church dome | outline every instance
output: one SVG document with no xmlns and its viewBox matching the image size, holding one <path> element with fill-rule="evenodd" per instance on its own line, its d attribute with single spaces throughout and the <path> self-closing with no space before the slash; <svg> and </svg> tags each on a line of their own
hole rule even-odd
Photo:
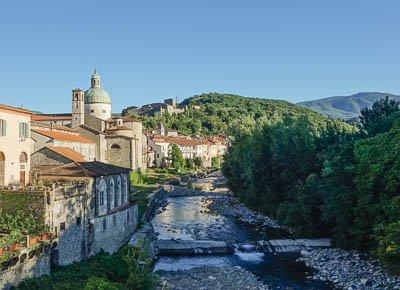
<svg viewBox="0 0 400 290">
<path fill-rule="evenodd" d="M 93 87 L 85 91 L 84 96 L 84 101 L 86 104 L 91 103 L 104 103 L 111 104 L 111 101 L 108 93 L 103 89 L 99 87 Z"/>
<path fill-rule="evenodd" d="M 105 90 L 101 88 L 101 78 L 99 74 L 98 75 L 96 70 L 95 70 L 91 77 L 91 88 L 85 91 L 84 96 L 84 100 L 85 104 L 96 103 L 100 103 L 111 104 L 111 101 L 109 95 Z"/>
</svg>

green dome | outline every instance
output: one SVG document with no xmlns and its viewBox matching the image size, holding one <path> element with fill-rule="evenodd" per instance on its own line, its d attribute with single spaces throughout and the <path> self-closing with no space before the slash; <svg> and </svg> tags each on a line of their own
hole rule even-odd
<svg viewBox="0 0 400 290">
<path fill-rule="evenodd" d="M 111 101 L 108 93 L 100 87 L 93 87 L 84 92 L 84 101 L 86 104 L 91 103 L 104 103 L 111 104 Z"/>
</svg>

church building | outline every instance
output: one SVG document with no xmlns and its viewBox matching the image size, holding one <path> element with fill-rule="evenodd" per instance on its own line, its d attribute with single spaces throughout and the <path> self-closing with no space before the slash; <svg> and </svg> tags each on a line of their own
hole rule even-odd
<svg viewBox="0 0 400 290">
<path fill-rule="evenodd" d="M 95 70 L 91 77 L 91 85 L 88 90 L 84 91 L 79 88 L 72 90 L 72 114 L 49 114 L 35 115 L 32 119 L 36 125 L 43 124 L 54 128 L 62 126 L 66 126 L 84 138 L 89 140 L 95 144 L 95 156 L 94 160 L 118 166 L 129 168 L 136 170 L 144 169 L 146 165 L 146 152 L 147 140 L 142 131 L 142 124 L 141 122 L 129 117 L 112 116 L 112 105 L 110 95 L 101 87 L 101 77 Z M 35 148 L 36 151 L 42 148 Z"/>
</svg>

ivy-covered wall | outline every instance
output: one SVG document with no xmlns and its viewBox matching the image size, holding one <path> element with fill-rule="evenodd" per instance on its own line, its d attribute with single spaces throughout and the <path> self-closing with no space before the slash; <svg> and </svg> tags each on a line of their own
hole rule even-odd
<svg viewBox="0 0 400 290">
<path fill-rule="evenodd" d="M 15 242 L 20 242 L 25 235 L 36 235 L 46 230 L 44 218 L 46 207 L 46 195 L 44 191 L 26 191 L 22 192 L 16 191 L 0 191 L 0 233 L 2 233 L 0 240 L 0 246 L 7 246 Z"/>
</svg>

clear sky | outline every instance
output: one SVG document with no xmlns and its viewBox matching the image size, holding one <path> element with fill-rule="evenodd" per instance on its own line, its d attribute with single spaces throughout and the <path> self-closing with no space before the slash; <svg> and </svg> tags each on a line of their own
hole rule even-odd
<svg viewBox="0 0 400 290">
<path fill-rule="evenodd" d="M 180 100 L 193 95 L 213 91 L 287 100 L 294 102 L 338 95 L 345 95 L 363 91 L 380 91 L 400 94 L 400 1 L 340 0 L 330 1 L 312 0 L 253 0 L 219 0 L 99 1 L 79 0 L 55 1 L 1 0 L 0 5 L 0 102 L 48 112 L 70 112 L 71 89 L 77 88 L 88 89 L 92 71 L 96 67 L 102 78 L 104 87 L 112 98 L 114 112 L 120 111 L 123 107 L 160 101 L 165 98 L 178 96 Z"/>
</svg>

